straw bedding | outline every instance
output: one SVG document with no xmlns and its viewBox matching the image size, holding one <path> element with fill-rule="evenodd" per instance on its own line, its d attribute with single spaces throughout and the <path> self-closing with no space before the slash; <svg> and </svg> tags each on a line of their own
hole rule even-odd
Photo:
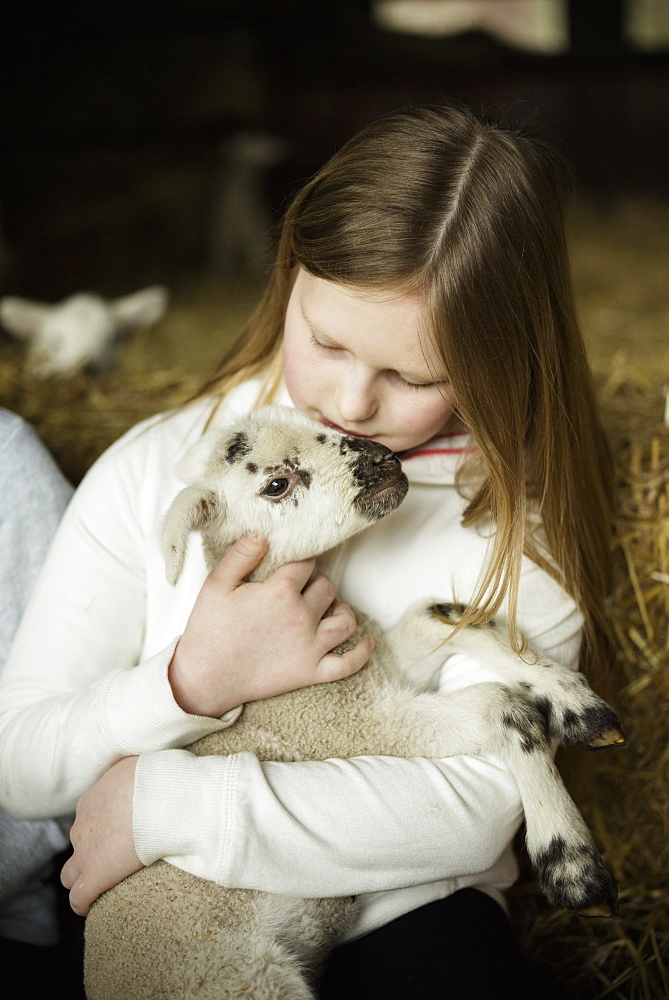
<svg viewBox="0 0 669 1000">
<path fill-rule="evenodd" d="M 648 235 L 642 247 L 630 239 L 630 205 L 594 220 L 583 212 L 571 231 L 577 292 L 599 385 L 602 410 L 615 458 L 618 480 L 616 507 L 615 570 L 609 613 L 616 638 L 616 656 L 612 668 L 616 705 L 627 729 L 627 747 L 587 755 L 584 780 L 574 792 L 621 887 L 620 912 L 616 918 L 589 920 L 550 910 L 529 876 L 523 878 L 510 894 L 511 917 L 526 951 L 570 997 L 586 1000 L 604 997 L 647 1000 L 669 997 L 669 868 L 667 850 L 667 820 L 669 816 L 669 636 L 669 427 L 665 421 L 664 383 L 669 381 L 669 345 L 667 341 L 666 263 L 660 252 L 662 244 Z M 203 288 L 200 298 L 193 296 L 181 308 L 177 289 L 171 313 L 159 331 L 141 335 L 125 349 L 117 370 L 98 378 L 84 373 L 60 382 L 38 383 L 26 372 L 20 345 L 0 337 L 0 403 L 30 420 L 70 480 L 76 484 L 100 452 L 136 421 L 187 399 L 209 369 L 213 344 L 222 349 L 220 315 Z M 667 218 L 665 205 L 644 215 L 645 233 Z M 161 335 L 179 342 L 188 358 L 165 349 Z M 198 350 L 205 329 L 207 349 Z"/>
<path fill-rule="evenodd" d="M 663 423 L 664 399 L 662 389 L 622 378 L 620 373 L 602 389 L 602 409 L 613 448 L 618 476 L 614 582 L 609 609 L 616 640 L 616 657 L 612 667 L 615 703 L 626 728 L 627 745 L 622 749 L 589 754 L 574 793 L 620 886 L 620 915 L 610 920 L 587 920 L 547 909 L 532 882 L 521 882 L 511 893 L 512 918 L 527 951 L 550 970 L 552 977 L 576 999 L 608 997 L 650 1000 L 669 996 L 669 857 L 667 849 L 667 821 L 669 817 L 669 752 L 667 739 L 669 704 L 669 427 Z"/>
</svg>

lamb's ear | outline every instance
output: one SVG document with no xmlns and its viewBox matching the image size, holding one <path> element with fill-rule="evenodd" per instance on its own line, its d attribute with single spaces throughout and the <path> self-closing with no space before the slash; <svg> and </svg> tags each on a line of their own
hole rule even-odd
<svg viewBox="0 0 669 1000">
<path fill-rule="evenodd" d="M 169 296 L 167 288 L 163 286 L 151 286 L 136 292 L 113 300 L 110 304 L 111 309 L 118 324 L 125 329 L 132 329 L 151 326 L 161 319 L 167 307 Z"/>
<path fill-rule="evenodd" d="M 8 332 L 21 339 L 30 340 L 37 334 L 50 314 L 54 311 L 55 306 L 12 296 L 5 296 L 0 301 L 0 320 L 3 326 Z"/>
<path fill-rule="evenodd" d="M 162 550 L 165 563 L 167 579 L 172 586 L 176 584 L 182 572 L 190 535 L 194 531 L 200 531 L 207 528 L 224 514 L 224 503 L 215 491 L 203 484 L 196 484 L 184 488 L 175 498 L 163 519 L 162 532 Z"/>
<path fill-rule="evenodd" d="M 217 440 L 220 435 L 220 431 L 208 430 L 192 445 L 178 461 L 175 467 L 175 473 L 180 480 L 185 483 L 192 483 L 202 479 L 206 476 L 206 470 Z"/>
</svg>

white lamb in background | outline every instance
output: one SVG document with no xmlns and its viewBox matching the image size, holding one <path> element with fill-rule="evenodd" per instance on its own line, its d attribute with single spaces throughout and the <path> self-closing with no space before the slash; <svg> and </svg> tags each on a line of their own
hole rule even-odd
<svg viewBox="0 0 669 1000">
<path fill-rule="evenodd" d="M 100 372 L 111 370 L 115 362 L 118 345 L 122 337 L 133 330 L 154 325 L 164 314 L 168 300 L 168 290 L 162 286 L 151 286 L 137 292 L 114 299 L 106 299 L 94 293 L 77 293 L 55 304 L 42 303 L 15 296 L 7 296 L 0 299 L 0 322 L 10 334 L 28 343 L 28 368 L 37 378 L 68 377 L 85 368 Z"/>
<path fill-rule="evenodd" d="M 499 627 L 462 628 L 450 641 L 449 648 L 487 659 L 508 682 L 480 684 L 447 696 L 423 691 L 444 655 L 443 645 L 458 619 L 458 608 L 431 599 L 416 603 L 385 637 L 373 622 L 358 614 L 358 631 L 346 648 L 362 634 L 372 634 L 377 642 L 368 665 L 353 676 L 247 704 L 235 724 L 190 746 L 197 756 L 251 751 L 262 760 L 304 760 L 372 754 L 440 758 L 462 754 L 495 753 L 506 763 L 518 784 L 524 808 L 529 855 L 549 903 L 589 915 L 610 915 L 616 910 L 617 888 L 552 761 L 550 739 L 585 747 L 624 742 L 619 723 L 611 709 L 592 692 L 584 677 L 541 656 L 516 657 Z M 91 908 L 85 927 L 85 984 L 88 1000 L 206 1000 L 250 996 L 257 1000 L 311 1000 L 313 979 L 324 956 L 356 915 L 355 898 L 305 899 L 222 887 L 158 860 L 102 895 Z M 188 484 L 174 499 L 165 516 L 163 548 L 169 582 L 178 582 L 192 531 L 200 532 L 208 566 L 213 567 L 236 539 L 249 530 L 266 535 L 270 549 L 252 578 L 263 579 L 283 562 L 319 555 L 399 507 L 409 487 L 397 456 L 379 443 L 338 434 L 290 409 L 269 406 L 227 428 L 204 436 L 177 470 Z"/>
</svg>

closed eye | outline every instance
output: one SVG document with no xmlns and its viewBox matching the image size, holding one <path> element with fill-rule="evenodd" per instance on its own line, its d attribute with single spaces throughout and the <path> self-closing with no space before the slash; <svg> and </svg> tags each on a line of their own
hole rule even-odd
<svg viewBox="0 0 669 1000">
<path fill-rule="evenodd" d="M 425 382 L 413 381 L 409 378 L 394 370 L 387 370 L 386 375 L 389 379 L 401 385 L 412 390 L 417 390 L 435 387 L 442 387 L 449 384 L 448 379 L 436 379 Z M 341 353 L 344 349 L 335 345 L 324 343 L 316 337 L 313 331 L 310 331 L 310 339 L 312 346 L 323 353 L 330 354 Z"/>
<path fill-rule="evenodd" d="M 403 387 L 414 390 L 425 389 L 436 387 L 442 387 L 448 384 L 448 380 L 435 380 L 427 382 L 414 382 L 403 376 L 398 372 L 392 370 L 387 373 L 390 379 L 398 383 Z"/>
<path fill-rule="evenodd" d="M 310 335 L 310 339 L 312 346 L 322 352 L 330 353 L 335 352 L 342 349 L 332 345 L 330 345 L 323 343 L 317 339 L 315 335 L 311 331 Z"/>
</svg>

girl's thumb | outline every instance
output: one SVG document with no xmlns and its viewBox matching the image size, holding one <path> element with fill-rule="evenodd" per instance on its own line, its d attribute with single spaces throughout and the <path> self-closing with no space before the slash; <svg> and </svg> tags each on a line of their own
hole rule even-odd
<svg viewBox="0 0 669 1000">
<path fill-rule="evenodd" d="M 237 540 L 219 563 L 214 572 L 231 590 L 241 585 L 249 574 L 256 568 L 266 553 L 268 548 L 267 540 L 262 535 L 247 534 Z"/>
</svg>

